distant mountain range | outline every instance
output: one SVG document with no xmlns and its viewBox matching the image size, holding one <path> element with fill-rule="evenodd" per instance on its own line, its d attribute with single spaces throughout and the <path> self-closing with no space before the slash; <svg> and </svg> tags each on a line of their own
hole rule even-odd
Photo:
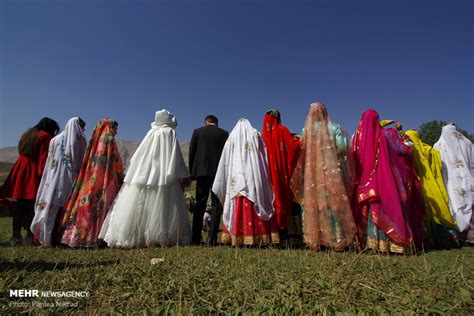
<svg viewBox="0 0 474 316">
<path fill-rule="evenodd" d="M 118 140 L 117 144 L 119 148 L 121 156 L 124 161 L 125 166 L 128 166 L 131 158 L 140 144 L 140 141 L 132 141 Z M 17 161 L 18 155 L 17 147 L 7 147 L 3 148 L 0 148 L 0 162 L 6 162 L 13 163 Z M 186 164 L 188 162 L 189 148 L 189 142 L 180 142 L 181 147 Z"/>
</svg>

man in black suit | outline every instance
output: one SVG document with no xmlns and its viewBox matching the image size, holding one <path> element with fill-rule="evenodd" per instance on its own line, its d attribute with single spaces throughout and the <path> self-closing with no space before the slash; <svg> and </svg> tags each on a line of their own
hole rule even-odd
<svg viewBox="0 0 474 316">
<path fill-rule="evenodd" d="M 196 206 L 193 214 L 192 237 L 192 244 L 199 245 L 202 237 L 201 233 L 203 226 L 203 219 L 207 204 L 209 193 L 211 191 L 211 199 L 212 203 L 211 214 L 211 220 L 208 233 L 209 235 L 208 241 L 210 245 L 216 245 L 219 226 L 222 213 L 222 207 L 217 197 L 211 190 L 214 180 L 221 155 L 226 141 L 228 137 L 228 132 L 218 127 L 218 119 L 213 115 L 208 115 L 205 119 L 205 126 L 194 130 L 191 140 L 189 150 L 189 166 L 192 179 L 197 181 L 196 186 Z"/>
</svg>

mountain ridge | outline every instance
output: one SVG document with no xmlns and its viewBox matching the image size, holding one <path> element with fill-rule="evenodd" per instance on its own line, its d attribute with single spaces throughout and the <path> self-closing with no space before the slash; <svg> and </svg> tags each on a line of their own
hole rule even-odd
<svg viewBox="0 0 474 316">
<path fill-rule="evenodd" d="M 125 167 L 127 167 L 129 163 L 131 158 L 135 152 L 139 145 L 141 141 L 117 140 L 117 144 L 120 153 L 124 162 Z M 15 163 L 18 158 L 18 151 L 16 146 L 12 146 L 8 147 L 0 148 L 0 162 L 9 163 Z M 180 142 L 180 144 L 186 165 L 188 165 L 189 147 L 189 142 L 185 141 Z"/>
</svg>

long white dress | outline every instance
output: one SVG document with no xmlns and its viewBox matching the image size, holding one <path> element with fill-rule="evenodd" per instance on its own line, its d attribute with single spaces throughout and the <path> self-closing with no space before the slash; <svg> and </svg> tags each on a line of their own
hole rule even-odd
<svg viewBox="0 0 474 316">
<path fill-rule="evenodd" d="M 188 245 L 191 239 L 191 232 L 188 213 L 180 183 L 180 179 L 189 177 L 175 131 L 176 119 L 167 109 L 156 112 L 155 122 L 151 124 L 151 128 L 132 157 L 124 182 L 111 210 L 106 218 L 99 235 L 111 247 L 120 247 L 124 248 L 160 246 Z"/>
<path fill-rule="evenodd" d="M 79 124 L 79 117 L 74 117 L 69 120 L 65 126 L 64 130 L 50 141 L 48 156 L 38 191 L 35 206 L 35 214 L 30 229 L 41 244 L 46 247 L 51 246 L 51 236 L 59 209 L 63 207 L 68 197 L 75 178 L 79 172 L 87 144 L 85 135 Z"/>
<path fill-rule="evenodd" d="M 225 144 L 218 167 L 213 185 L 212 190 L 220 200 L 223 207 L 223 223 L 231 234 L 235 234 L 236 228 L 234 227 L 235 221 L 234 201 L 238 195 L 243 196 L 254 203 L 254 210 L 261 220 L 268 221 L 274 214 L 274 208 L 273 204 L 274 196 L 270 180 L 268 163 L 265 145 L 263 139 L 260 134 L 250 123 L 247 119 L 241 118 L 236 125 L 230 134 Z"/>
<path fill-rule="evenodd" d="M 466 138 L 458 131 L 454 125 L 449 124 L 443 127 L 441 136 L 437 143 L 432 146 L 440 152 L 443 165 L 442 168 L 443 178 L 449 197 L 449 206 L 451 214 L 456 221 L 459 231 L 462 232 L 470 227 L 474 197 L 474 153 L 472 142 Z"/>
</svg>

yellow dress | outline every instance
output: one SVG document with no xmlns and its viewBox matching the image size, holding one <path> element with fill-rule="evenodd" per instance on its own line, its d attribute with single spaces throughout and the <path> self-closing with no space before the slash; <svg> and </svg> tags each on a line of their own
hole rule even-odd
<svg viewBox="0 0 474 316">
<path fill-rule="evenodd" d="M 447 228 L 456 229 L 456 222 L 452 218 L 450 213 L 448 195 L 442 177 L 442 163 L 440 154 L 438 150 L 434 149 L 429 145 L 421 141 L 419 133 L 413 129 L 405 132 L 413 142 L 413 160 L 417 175 L 421 184 L 425 202 L 427 218 L 433 222 Z"/>
</svg>

